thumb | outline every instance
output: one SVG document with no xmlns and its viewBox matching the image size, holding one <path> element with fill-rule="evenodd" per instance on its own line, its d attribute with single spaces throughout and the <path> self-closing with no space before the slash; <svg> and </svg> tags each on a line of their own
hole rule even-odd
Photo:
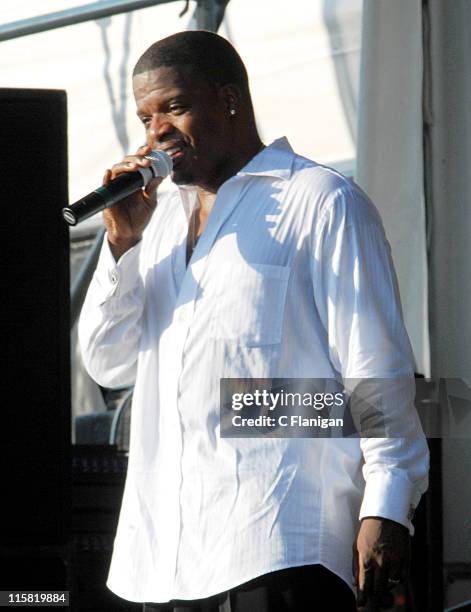
<svg viewBox="0 0 471 612">
<path fill-rule="evenodd" d="M 152 196 L 155 192 L 164 179 L 161 177 L 156 177 L 149 182 L 143 190 L 148 197 Z"/>
</svg>

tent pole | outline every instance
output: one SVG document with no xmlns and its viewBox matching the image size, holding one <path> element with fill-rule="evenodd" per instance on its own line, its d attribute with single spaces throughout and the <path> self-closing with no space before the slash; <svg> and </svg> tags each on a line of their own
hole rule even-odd
<svg viewBox="0 0 471 612">
<path fill-rule="evenodd" d="M 175 0 L 104 0 L 65 10 L 16 21 L 5 24 L 0 26 L 0 42 L 67 26 L 103 18 L 114 15 L 128 12 L 170 2 Z"/>
</svg>

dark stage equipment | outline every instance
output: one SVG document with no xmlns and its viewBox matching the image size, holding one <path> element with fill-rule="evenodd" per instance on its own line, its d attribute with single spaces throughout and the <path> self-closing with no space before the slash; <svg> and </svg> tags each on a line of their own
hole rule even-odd
<svg viewBox="0 0 471 612">
<path fill-rule="evenodd" d="M 0 136 L 2 243 L 1 264 L 3 316 L 2 344 L 3 404 L 0 414 L 2 442 L 0 449 L 0 479 L 2 492 L 0 530 L 0 590 L 20 589 L 37 590 L 66 589 L 69 550 L 68 541 L 70 514 L 70 384 L 69 333 L 69 237 L 60 212 L 67 200 L 67 109 L 65 91 L 0 89 Z"/>
</svg>

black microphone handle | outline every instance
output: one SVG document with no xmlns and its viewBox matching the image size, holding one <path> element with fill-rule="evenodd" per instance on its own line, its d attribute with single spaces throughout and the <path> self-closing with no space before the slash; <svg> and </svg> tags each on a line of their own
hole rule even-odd
<svg viewBox="0 0 471 612">
<path fill-rule="evenodd" d="M 62 216 L 68 224 L 73 226 L 102 210 L 110 207 L 148 184 L 153 178 L 160 177 L 164 178 L 170 174 L 173 165 L 171 157 L 163 151 L 153 150 L 145 157 L 151 162 L 149 167 L 140 167 L 137 171 L 121 174 L 104 186 L 98 188 L 73 204 L 62 209 Z"/>
<path fill-rule="evenodd" d="M 144 178 L 140 172 L 134 172 L 121 174 L 106 185 L 98 188 L 73 204 L 62 209 L 63 216 L 69 225 L 75 225 L 102 210 L 113 205 L 117 202 L 130 195 L 143 187 L 145 183 Z"/>
</svg>

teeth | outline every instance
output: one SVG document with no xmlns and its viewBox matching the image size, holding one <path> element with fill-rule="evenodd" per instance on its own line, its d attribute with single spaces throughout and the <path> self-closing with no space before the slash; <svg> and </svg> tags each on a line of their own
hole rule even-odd
<svg viewBox="0 0 471 612">
<path fill-rule="evenodd" d="M 180 147 L 174 147 L 170 148 L 165 150 L 165 151 L 168 155 L 172 156 L 173 155 L 181 150 Z"/>
</svg>

